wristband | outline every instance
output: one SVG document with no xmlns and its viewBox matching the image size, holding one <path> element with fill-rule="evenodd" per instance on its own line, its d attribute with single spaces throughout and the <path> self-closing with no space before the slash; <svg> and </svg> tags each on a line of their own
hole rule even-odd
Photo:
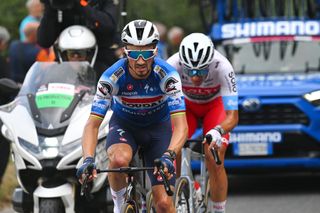
<svg viewBox="0 0 320 213">
<path fill-rule="evenodd" d="M 173 162 L 176 158 L 176 154 L 173 150 L 169 150 L 169 149 L 165 151 L 165 153 L 169 153 L 169 156 L 172 160 Z"/>
<path fill-rule="evenodd" d="M 213 128 L 218 131 L 220 134 L 221 135 L 225 135 L 226 133 L 227 132 L 223 129 L 221 125 L 217 125 L 217 126 Z"/>
</svg>

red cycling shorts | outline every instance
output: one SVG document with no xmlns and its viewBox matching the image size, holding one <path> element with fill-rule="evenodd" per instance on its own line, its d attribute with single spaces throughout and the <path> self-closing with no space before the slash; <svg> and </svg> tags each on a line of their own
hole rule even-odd
<svg viewBox="0 0 320 213">
<path fill-rule="evenodd" d="M 198 126 L 198 122 L 200 119 L 204 121 L 202 123 L 203 129 L 203 133 L 206 134 L 206 133 L 224 120 L 226 116 L 226 114 L 221 96 L 220 96 L 208 103 L 202 104 L 192 102 L 186 99 L 185 98 L 186 108 L 186 114 L 188 126 L 189 127 L 188 138 L 190 138 L 195 131 Z M 227 134 L 222 137 L 228 140 L 227 141 L 229 140 L 229 134 Z"/>
</svg>

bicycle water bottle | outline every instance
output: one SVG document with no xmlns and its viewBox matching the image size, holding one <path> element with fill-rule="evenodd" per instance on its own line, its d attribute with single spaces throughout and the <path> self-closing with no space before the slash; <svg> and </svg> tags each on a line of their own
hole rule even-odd
<svg viewBox="0 0 320 213">
<path fill-rule="evenodd" d="M 201 205 L 203 199 L 202 198 L 202 194 L 201 187 L 198 181 L 194 181 L 195 196 L 196 206 L 200 206 L 200 203 Z"/>
<path fill-rule="evenodd" d="M 146 203 L 145 199 L 141 199 L 142 203 L 141 208 L 141 212 L 143 213 L 147 213 Z"/>
</svg>

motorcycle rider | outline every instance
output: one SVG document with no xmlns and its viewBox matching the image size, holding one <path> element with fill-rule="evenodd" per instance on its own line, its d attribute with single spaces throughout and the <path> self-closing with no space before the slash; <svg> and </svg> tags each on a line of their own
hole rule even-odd
<svg viewBox="0 0 320 213">
<path fill-rule="evenodd" d="M 98 52 L 98 48 L 95 37 L 91 30 L 84 26 L 78 25 L 74 25 L 69 27 L 62 31 L 58 39 L 57 46 L 57 57 L 60 62 L 65 61 L 88 61 L 91 67 L 95 67 L 94 66 Z"/>
<path fill-rule="evenodd" d="M 124 50 L 126 57 L 119 60 L 103 73 L 99 81 L 95 98 L 92 106 L 91 115 L 88 120 L 82 138 L 84 164 L 76 171 L 81 183 L 84 170 L 94 163 L 94 153 L 97 141 L 98 129 L 112 101 L 113 114 L 110 121 L 106 147 L 109 158 L 109 168 L 127 167 L 138 147 L 142 147 L 146 166 L 153 166 L 154 159 L 159 158 L 165 167 L 164 172 L 170 180 L 170 184 L 174 186 L 175 179 L 173 162 L 176 154 L 180 151 L 187 137 L 187 127 L 184 109 L 184 98 L 181 89 L 181 82 L 178 73 L 162 59 L 155 57 L 157 52 L 156 46 L 159 39 L 159 33 L 154 24 L 145 20 L 136 20 L 127 24 L 122 31 L 121 39 L 125 46 Z M 157 213 L 175 211 L 172 199 L 166 193 L 161 181 L 152 172 L 148 172 L 152 187 L 153 196 Z M 124 200 L 126 189 L 125 175 L 118 173 L 108 173 L 109 182 L 114 203 L 114 212 L 119 212 Z M 89 178 L 96 177 L 96 170 Z M 175 126 L 172 132 L 171 123 Z"/>
<path fill-rule="evenodd" d="M 211 197 L 213 204 L 213 213 L 224 213 L 227 195 L 227 177 L 223 162 L 228 143 L 229 133 L 238 123 L 238 97 L 235 79 L 235 74 L 232 66 L 228 60 L 220 53 L 216 50 L 210 38 L 201 33 L 192 33 L 184 38 L 181 43 L 178 51 L 166 61 L 178 70 L 182 80 L 182 88 L 185 96 L 187 121 L 189 128 L 189 132 L 188 137 L 190 138 L 195 131 L 197 127 L 199 119 L 203 119 L 203 132 L 207 135 L 211 135 L 213 143 L 209 146 L 205 144 L 206 165 L 209 173 Z M 212 147 L 217 149 L 222 162 L 221 166 L 216 164 L 210 151 Z"/>
</svg>

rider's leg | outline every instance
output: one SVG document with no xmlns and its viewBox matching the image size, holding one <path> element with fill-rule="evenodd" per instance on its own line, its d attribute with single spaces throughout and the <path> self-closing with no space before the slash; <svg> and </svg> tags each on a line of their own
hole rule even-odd
<svg viewBox="0 0 320 213">
<path fill-rule="evenodd" d="M 145 129 L 148 133 L 151 139 L 142 144 L 143 148 L 144 157 L 146 166 L 154 166 L 154 159 L 160 158 L 167 149 L 170 143 L 172 132 L 171 124 L 168 120 L 159 124 Z M 148 175 L 152 186 L 152 190 L 155 207 L 157 213 L 163 213 L 161 212 L 168 213 L 175 212 L 175 210 L 172 197 L 167 195 L 163 185 L 162 181 L 153 175 L 153 171 L 148 171 Z M 169 180 L 172 190 L 175 183 L 175 174 L 174 177 Z"/>
<path fill-rule="evenodd" d="M 218 151 L 222 164 L 217 166 L 211 153 L 208 149 L 208 145 L 205 145 L 206 164 L 209 174 L 210 185 L 211 199 L 213 202 L 213 213 L 225 213 L 225 207 L 227 196 L 228 185 L 228 181 L 226 171 L 224 165 L 224 158 L 227 147 L 227 142 L 229 138 L 229 134 L 223 136 L 225 142 Z M 211 108 L 207 112 L 203 120 L 204 134 L 210 130 L 220 123 L 225 119 L 226 115 L 221 97 L 217 97 L 207 106 Z"/>
<path fill-rule="evenodd" d="M 154 203 L 155 204 L 156 212 L 161 213 L 174 213 L 175 211 L 174 205 L 173 202 L 173 197 L 167 195 L 163 185 L 162 184 L 160 185 L 156 185 L 152 186 L 152 190 Z M 174 190 L 174 189 L 171 185 L 171 189 Z"/>
<path fill-rule="evenodd" d="M 211 200 L 213 201 L 213 212 L 216 213 L 223 213 L 225 212 L 225 208 L 227 196 L 228 182 L 227 175 L 224 166 L 224 157 L 226 149 L 226 146 L 223 145 L 219 150 L 219 156 L 223 164 L 219 165 L 218 166 L 215 162 L 211 153 L 208 149 L 208 145 L 205 145 L 205 152 L 207 169 L 209 173 L 210 187 Z"/>
<path fill-rule="evenodd" d="M 125 197 L 126 188 L 126 174 L 122 173 L 114 173 L 110 172 L 109 174 L 108 172 L 108 178 L 113 201 L 114 201 L 114 212 L 120 212 L 121 206 L 123 205 Z M 114 144 L 109 147 L 107 152 L 109 157 L 109 169 L 123 167 L 128 167 L 132 157 L 132 150 L 130 146 L 126 144 L 122 143 L 118 144 Z"/>
<path fill-rule="evenodd" d="M 108 166 L 110 169 L 115 168 L 124 167 L 128 167 L 133 155 L 137 148 L 137 146 L 131 132 L 123 123 L 120 119 L 113 115 L 109 124 L 109 131 L 106 144 L 107 154 L 109 158 L 109 164 Z M 126 190 L 125 187 L 127 186 L 126 179 L 126 174 L 120 173 L 108 173 L 108 178 L 111 192 L 114 203 L 114 212 L 119 213 L 125 198 L 125 194 Z"/>
</svg>

